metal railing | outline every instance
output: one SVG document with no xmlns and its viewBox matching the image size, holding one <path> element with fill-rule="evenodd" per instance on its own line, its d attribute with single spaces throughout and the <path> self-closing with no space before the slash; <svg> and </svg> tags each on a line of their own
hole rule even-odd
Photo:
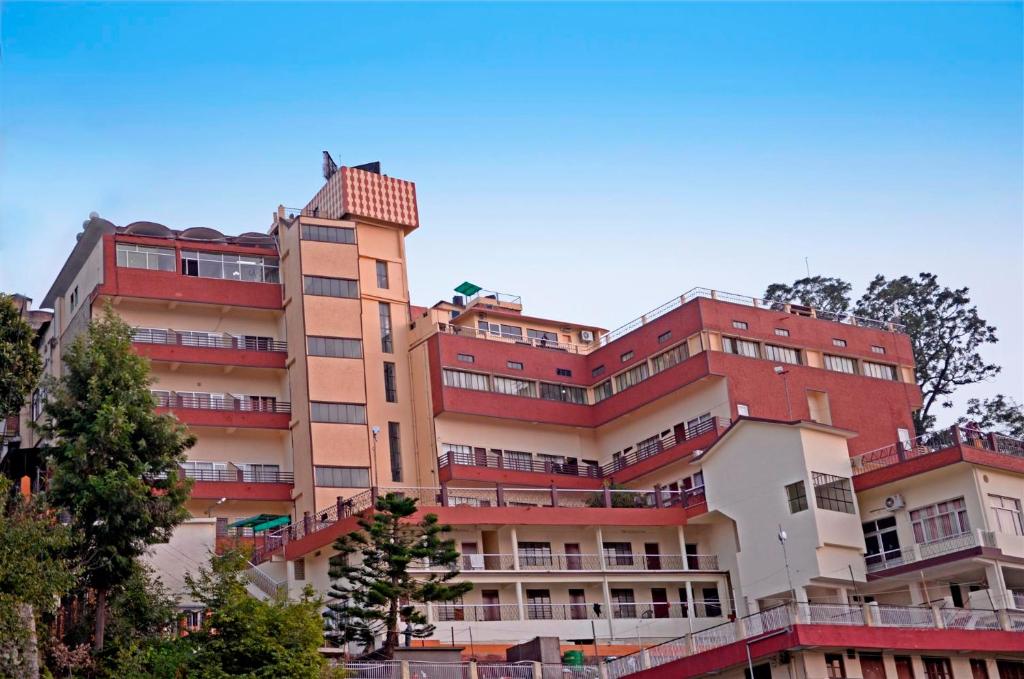
<svg viewBox="0 0 1024 679">
<path fill-rule="evenodd" d="M 931 607 L 890 605 L 884 604 L 870 604 L 873 621 L 876 626 L 889 627 L 929 628 L 935 627 L 935 620 L 933 611 Z"/>
<path fill-rule="evenodd" d="M 153 394 L 157 407 L 239 412 L 291 413 L 291 406 L 289 402 L 278 400 L 274 397 L 265 396 L 237 397 L 230 394 L 204 395 L 183 394 L 154 391 Z"/>
<path fill-rule="evenodd" d="M 1024 457 L 1024 442 L 1002 434 L 994 433 L 987 434 L 974 429 L 954 425 L 950 428 L 924 434 L 909 440 L 895 443 L 873 450 L 851 458 L 854 476 L 890 466 L 959 446 L 970 447 L 1016 457 Z"/>
<path fill-rule="evenodd" d="M 712 432 L 721 432 L 728 428 L 731 422 L 728 418 L 713 417 L 691 427 L 687 427 L 681 439 L 674 432 L 653 442 L 621 456 L 606 464 L 601 466 L 601 474 L 605 477 L 612 476 L 615 472 L 620 471 L 638 463 L 672 449 L 684 442 L 696 439 Z"/>
<path fill-rule="evenodd" d="M 998 630 L 1002 628 L 997 612 L 992 610 L 983 610 L 959 608 L 939 608 L 943 627 L 949 629 L 974 630 Z"/>
<path fill-rule="evenodd" d="M 518 604 L 467 604 L 445 603 L 429 603 L 430 614 L 433 620 L 444 622 L 462 621 L 475 622 L 508 621 L 521 619 Z"/>
<path fill-rule="evenodd" d="M 217 332 L 193 331 L 184 331 L 169 329 L 135 328 L 133 332 L 133 342 L 145 344 L 153 344 L 236 350 L 270 352 L 287 352 L 287 342 L 270 338 L 251 336 L 238 336 Z"/>
<path fill-rule="evenodd" d="M 259 470 L 249 470 L 234 466 L 226 469 L 193 469 L 179 467 L 179 474 L 183 477 L 200 481 L 254 483 L 277 483 L 294 484 L 294 472 Z"/>
<path fill-rule="evenodd" d="M 925 543 L 918 543 L 881 553 L 864 556 L 867 572 L 874 573 L 936 557 L 981 547 L 996 547 L 994 532 L 977 530 Z"/>
<path fill-rule="evenodd" d="M 518 556 L 508 553 L 462 554 L 458 564 L 460 572 L 513 571 L 541 572 L 618 571 L 637 571 L 646 572 L 669 571 L 719 571 L 718 555 L 689 554 L 685 555 L 674 554 L 620 553 L 585 553 L 577 554 L 520 552 Z M 448 567 L 421 562 L 413 562 L 409 567 L 414 570 L 443 571 Z"/>
<path fill-rule="evenodd" d="M 251 584 L 269 597 L 276 598 L 283 596 L 287 590 L 287 582 L 280 582 L 276 581 L 270 576 L 259 569 L 254 563 L 249 562 L 249 568 L 242 572 L 242 576 L 245 581 Z"/>
<path fill-rule="evenodd" d="M 438 333 L 458 336 L 479 338 L 538 348 L 543 348 L 584 355 L 588 353 L 594 345 L 582 345 L 545 338 L 533 338 L 523 335 L 490 331 L 468 326 L 439 323 L 435 326 Z"/>
</svg>

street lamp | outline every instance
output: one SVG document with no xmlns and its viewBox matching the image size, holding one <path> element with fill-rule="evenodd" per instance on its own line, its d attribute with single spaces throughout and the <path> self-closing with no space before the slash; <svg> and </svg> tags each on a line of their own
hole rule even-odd
<svg viewBox="0 0 1024 679">
<path fill-rule="evenodd" d="M 785 395 L 787 408 L 787 417 L 789 421 L 793 419 L 787 376 L 790 372 L 782 366 L 775 366 L 773 369 L 776 374 L 782 377 L 784 384 Z"/>
</svg>

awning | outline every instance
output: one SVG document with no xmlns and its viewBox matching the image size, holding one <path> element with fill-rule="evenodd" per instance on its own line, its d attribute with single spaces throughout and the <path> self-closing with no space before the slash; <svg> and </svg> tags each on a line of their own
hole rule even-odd
<svg viewBox="0 0 1024 679">
<path fill-rule="evenodd" d="M 467 281 L 464 282 L 454 289 L 458 293 L 468 296 L 474 295 L 483 289 L 481 287 Z"/>
<path fill-rule="evenodd" d="M 290 517 L 286 516 L 281 516 L 255 526 L 252 529 L 254 533 L 274 528 L 288 524 L 290 521 Z"/>
<path fill-rule="evenodd" d="M 269 514 L 260 514 L 254 516 L 239 520 L 229 524 L 228 528 L 252 528 L 254 531 L 267 528 L 262 524 L 265 524 L 276 521 L 281 521 L 281 523 L 275 523 L 274 526 L 289 522 L 289 517 Z"/>
</svg>

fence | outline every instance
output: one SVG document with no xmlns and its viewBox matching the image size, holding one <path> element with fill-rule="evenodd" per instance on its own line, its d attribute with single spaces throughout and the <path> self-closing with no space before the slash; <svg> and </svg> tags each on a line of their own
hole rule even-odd
<svg viewBox="0 0 1024 679">
<path fill-rule="evenodd" d="M 926 433 L 909 440 L 897 442 L 859 455 L 851 459 L 854 476 L 890 466 L 959 446 L 978 449 L 1015 457 L 1024 457 L 1024 441 L 1001 434 L 993 433 L 986 434 L 976 429 L 955 425 L 947 429 Z"/>
</svg>

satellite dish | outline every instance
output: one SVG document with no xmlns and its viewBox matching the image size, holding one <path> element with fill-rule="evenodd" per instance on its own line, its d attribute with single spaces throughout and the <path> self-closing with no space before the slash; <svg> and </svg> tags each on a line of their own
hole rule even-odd
<svg viewBox="0 0 1024 679">
<path fill-rule="evenodd" d="M 322 171 L 325 180 L 329 180 L 338 170 L 338 166 L 332 158 L 328 151 L 324 150 L 323 153 L 323 158 Z"/>
</svg>

